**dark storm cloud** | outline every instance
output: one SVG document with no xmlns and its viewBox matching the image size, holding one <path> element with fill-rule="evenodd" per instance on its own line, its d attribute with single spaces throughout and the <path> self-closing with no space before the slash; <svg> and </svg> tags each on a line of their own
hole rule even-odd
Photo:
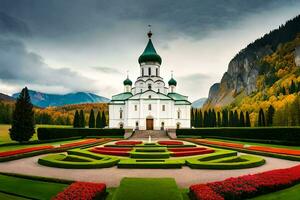
<svg viewBox="0 0 300 200">
<path fill-rule="evenodd" d="M 1 36 L 15 36 L 26 37 L 30 36 L 30 32 L 28 26 L 22 21 L 18 19 L 12 17 L 3 12 L 0 12 L 0 26 Z"/>
<path fill-rule="evenodd" d="M 177 0 L 150 0 L 152 1 L 144 0 L 71 0 L 73 1 L 59 0 L 46 1 L 30 0 L 25 1 L 19 0 L 0 0 L 2 11 L 25 20 L 29 23 L 36 35 L 42 35 L 48 37 L 70 37 L 70 35 L 81 35 L 85 32 L 91 32 L 96 29 L 105 30 L 116 26 L 127 20 L 139 22 L 146 25 L 151 24 L 164 27 L 170 31 L 164 34 L 169 34 L 174 31 L 197 37 L 198 38 L 207 34 L 209 31 L 222 28 L 240 21 L 247 15 L 294 3 L 298 0 L 253 0 L 249 1 L 243 0 L 191 0 L 187 1 Z"/>
</svg>

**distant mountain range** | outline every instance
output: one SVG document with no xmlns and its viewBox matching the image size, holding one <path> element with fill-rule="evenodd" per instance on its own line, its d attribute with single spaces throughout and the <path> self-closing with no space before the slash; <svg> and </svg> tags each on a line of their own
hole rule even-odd
<svg viewBox="0 0 300 200">
<path fill-rule="evenodd" d="M 70 93 L 62 95 L 56 94 L 50 94 L 29 90 L 29 94 L 31 98 L 32 104 L 39 107 L 60 106 L 71 104 L 92 103 L 105 103 L 110 101 L 109 99 L 101 96 L 96 95 L 92 93 L 82 92 Z M 19 93 L 16 93 L 11 96 L 16 99 L 19 95 Z"/>
<path fill-rule="evenodd" d="M 208 98 L 201 98 L 193 102 L 191 106 L 193 107 L 191 108 L 201 108 L 207 99 Z"/>
<path fill-rule="evenodd" d="M 0 100 L 9 101 L 13 101 L 16 100 L 12 97 L 2 93 L 0 93 Z"/>
</svg>

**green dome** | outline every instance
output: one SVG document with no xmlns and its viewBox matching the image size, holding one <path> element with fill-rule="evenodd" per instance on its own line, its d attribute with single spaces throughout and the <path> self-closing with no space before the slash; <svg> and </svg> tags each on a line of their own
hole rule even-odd
<svg viewBox="0 0 300 200">
<path fill-rule="evenodd" d="M 148 43 L 143 53 L 139 58 L 138 60 L 139 64 L 146 62 L 158 62 L 160 65 L 162 62 L 162 61 L 161 57 L 157 54 L 152 42 L 150 38 L 148 42 Z"/>
<path fill-rule="evenodd" d="M 129 85 L 132 86 L 132 82 L 128 77 L 127 79 L 123 81 L 124 86 L 125 85 Z"/>
<path fill-rule="evenodd" d="M 177 84 L 177 81 L 175 79 L 171 78 L 168 82 L 169 86 L 173 85 L 174 86 L 178 85 Z"/>
</svg>

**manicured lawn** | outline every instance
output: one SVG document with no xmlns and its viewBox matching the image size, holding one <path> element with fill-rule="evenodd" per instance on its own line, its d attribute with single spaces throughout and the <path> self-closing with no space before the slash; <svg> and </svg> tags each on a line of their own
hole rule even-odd
<svg viewBox="0 0 300 200">
<path fill-rule="evenodd" d="M 9 131 L 8 131 L 11 126 L 12 125 L 4 124 L 0 124 L 0 144 L 13 142 L 15 142 L 11 140 L 9 135 Z M 55 125 L 36 125 L 36 129 L 40 127 L 61 127 L 61 128 L 65 127 L 69 127 L 71 126 Z M 37 134 L 35 133 L 31 139 L 31 141 L 36 140 L 37 140 Z"/>
<path fill-rule="evenodd" d="M 0 192 L 0 199 L 3 200 L 28 200 L 28 198 L 25 198 L 12 195 L 7 194 Z"/>
<path fill-rule="evenodd" d="M 209 138 L 205 138 L 208 140 L 216 141 L 229 142 L 241 144 L 253 145 L 264 146 L 271 147 L 282 148 L 293 149 L 300 150 L 300 146 L 289 146 L 281 145 L 269 144 L 261 143 L 247 142 L 232 140 L 219 139 Z"/>
<path fill-rule="evenodd" d="M 147 200 L 161 199 L 166 200 L 183 200 L 181 192 L 178 188 L 174 179 L 172 178 L 123 178 L 118 189 L 114 193 L 112 200 L 142 200 L 140 199 Z"/>
<path fill-rule="evenodd" d="M 300 196 L 300 184 L 298 184 L 294 186 L 287 189 L 282 190 L 268 194 L 259 196 L 259 197 L 254 198 L 251 200 L 299 200 Z"/>
<path fill-rule="evenodd" d="M 3 193 L 9 194 L 13 196 L 17 196 L 27 198 L 45 200 L 49 200 L 59 192 L 61 191 L 69 185 L 65 184 L 32 180 L 23 178 L 14 177 L 12 176 L 0 175 L 0 186 L 1 184 L 0 191 L 0 199 L 2 200 L 1 195 L 6 196 Z M 15 199 L 19 199 L 21 198 L 17 198 Z"/>
</svg>

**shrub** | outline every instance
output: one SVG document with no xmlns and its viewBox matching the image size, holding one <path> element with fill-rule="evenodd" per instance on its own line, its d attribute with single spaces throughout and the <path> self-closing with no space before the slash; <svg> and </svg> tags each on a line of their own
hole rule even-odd
<svg viewBox="0 0 300 200">
<path fill-rule="evenodd" d="M 56 194 L 58 195 L 52 199 L 55 200 L 70 200 L 68 199 L 77 200 L 81 200 L 83 199 L 88 200 L 92 200 L 96 198 L 96 197 L 101 198 L 103 198 L 106 192 L 106 185 L 102 183 L 79 182 L 74 182 L 76 183 L 73 183 L 63 191 L 58 194 Z"/>
<path fill-rule="evenodd" d="M 41 140 L 45 140 L 61 138 L 79 137 L 96 136 L 94 137 L 103 136 L 115 136 L 124 137 L 124 133 L 125 133 L 124 129 L 110 129 L 90 128 L 38 128 L 37 133 L 38 131 L 38 139 Z"/>
<path fill-rule="evenodd" d="M 293 145 L 300 144 L 300 127 L 261 127 L 259 128 L 208 128 L 186 129 L 176 129 L 176 133 L 178 137 L 187 136 L 212 137 L 226 137 L 231 138 L 250 139 L 271 140 L 277 140 Z"/>
</svg>

